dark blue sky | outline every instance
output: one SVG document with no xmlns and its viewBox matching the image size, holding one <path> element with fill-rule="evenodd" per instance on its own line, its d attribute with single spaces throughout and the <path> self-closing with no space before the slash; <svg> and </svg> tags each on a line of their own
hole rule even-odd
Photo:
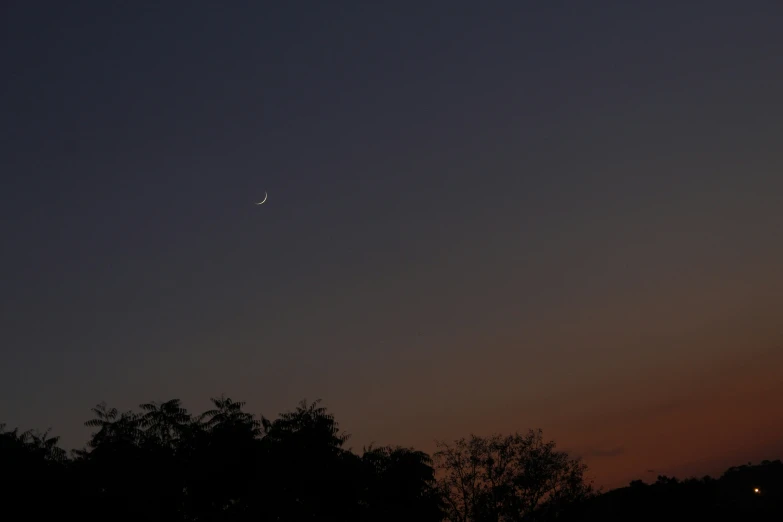
<svg viewBox="0 0 783 522">
<path fill-rule="evenodd" d="M 780 406 L 765 398 L 782 390 L 770 368 L 782 362 L 783 246 L 782 166 L 783 3 L 776 1 L 452 2 L 3 2 L 0 13 L 0 174 L 0 351 L 0 420 L 25 428 L 53 426 L 69 447 L 81 443 L 88 408 L 103 399 L 122 408 L 177 396 L 195 410 L 222 392 L 247 400 L 254 411 L 270 416 L 305 398 L 323 398 L 359 445 L 370 442 L 413 444 L 430 451 L 433 439 L 537 427 L 581 454 L 608 455 L 589 462 L 601 481 L 625 480 L 650 467 L 699 471 L 769 455 L 783 434 Z M 716 436 L 719 417 L 738 427 Z M 748 442 L 747 434 L 764 432 L 767 439 Z M 254 206 L 267 190 L 268 203 Z"/>
</svg>

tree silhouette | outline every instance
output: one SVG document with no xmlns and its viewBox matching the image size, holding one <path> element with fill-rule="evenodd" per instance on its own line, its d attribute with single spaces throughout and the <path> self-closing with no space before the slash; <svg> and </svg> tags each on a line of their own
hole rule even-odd
<svg viewBox="0 0 783 522">
<path fill-rule="evenodd" d="M 452 522 L 517 521 L 538 518 L 555 517 L 566 505 L 587 498 L 593 490 L 584 480 L 585 466 L 576 459 L 572 459 L 564 452 L 556 451 L 554 441 L 544 441 L 541 430 L 531 431 L 524 435 L 516 434 L 505 437 L 498 435 L 484 438 L 472 435 L 467 439 L 463 438 L 450 445 L 444 442 L 438 442 L 439 451 L 435 455 L 438 467 L 444 473 L 438 484 L 445 503 L 446 518 Z"/>
<path fill-rule="evenodd" d="M 92 447 L 97 447 L 105 440 L 112 437 L 115 423 L 119 413 L 116 408 L 108 408 L 105 402 L 101 402 L 91 409 L 95 417 L 85 422 L 85 426 L 100 429 L 92 434 L 92 438 L 88 444 Z"/>
<path fill-rule="evenodd" d="M 585 466 L 544 439 L 540 430 L 521 435 L 466 438 L 450 444 L 439 443 L 435 470 L 429 454 L 397 446 L 365 447 L 360 455 L 345 447 L 349 437 L 319 401 L 302 403 L 272 420 L 246 412 L 244 403 L 222 396 L 212 399 L 212 407 L 200 415 L 191 415 L 177 399 L 140 404 L 139 411 L 121 412 L 102 403 L 93 407 L 87 425 L 93 429 L 83 449 L 67 455 L 50 431 L 41 432 L 0 429 L 0 484 L 4 513 L 23 513 L 30 519 L 74 518 L 79 520 L 240 521 L 440 522 L 529 521 L 583 522 L 712 520 L 783 521 L 783 463 L 777 460 L 730 468 L 720 478 L 682 479 L 660 475 L 652 485 L 636 480 L 626 487 L 595 495 L 584 479 Z"/>
<path fill-rule="evenodd" d="M 59 478 L 67 461 L 66 452 L 57 446 L 60 437 L 49 437 L 50 430 L 41 433 L 30 430 L 20 433 L 18 428 L 10 431 L 5 431 L 5 424 L 0 424 L 0 451 L 3 475 L 13 477 L 20 480 L 30 480 Z"/>
<path fill-rule="evenodd" d="M 160 444 L 167 447 L 173 447 L 178 439 L 191 423 L 191 418 L 187 411 L 182 407 L 179 399 L 172 399 L 162 403 L 153 402 L 142 404 L 139 407 L 146 412 L 140 419 L 140 424 L 148 437 L 155 437 Z"/>
<path fill-rule="evenodd" d="M 316 401 L 310 404 L 303 400 L 294 411 L 283 412 L 274 422 L 264 418 L 264 460 L 268 468 L 268 476 L 277 479 L 272 482 L 267 481 L 266 485 L 275 497 L 282 501 L 276 506 L 275 516 L 280 520 L 338 520 L 342 517 L 354 521 L 362 510 L 358 502 L 361 492 L 361 461 L 357 456 L 342 447 L 350 436 L 340 432 L 338 424 L 332 415 Z"/>
<path fill-rule="evenodd" d="M 368 515 L 368 520 L 387 521 L 405 520 L 422 521 L 441 521 L 441 506 L 430 456 L 425 453 L 408 448 L 384 446 L 375 448 L 371 447 L 365 449 L 362 460 L 367 470 L 365 501 L 370 508 Z"/>
<path fill-rule="evenodd" d="M 642 522 L 663 520 L 682 521 L 706 520 L 715 521 L 777 521 L 783 519 L 783 464 L 779 461 L 765 461 L 758 465 L 732 467 L 717 479 L 711 477 L 680 479 L 661 475 L 651 485 L 639 480 L 632 481 L 628 487 L 615 489 L 582 502 L 573 504 L 562 520 L 566 522 L 575 521 L 587 521 L 618 522 L 631 519 Z"/>
<path fill-rule="evenodd" d="M 214 407 L 190 422 L 184 430 L 179 449 L 185 469 L 183 508 L 189 520 L 201 518 L 227 520 L 248 516 L 252 505 L 251 500 L 261 468 L 260 455 L 260 422 L 251 414 L 243 410 L 245 403 L 222 396 L 210 399 Z"/>
</svg>

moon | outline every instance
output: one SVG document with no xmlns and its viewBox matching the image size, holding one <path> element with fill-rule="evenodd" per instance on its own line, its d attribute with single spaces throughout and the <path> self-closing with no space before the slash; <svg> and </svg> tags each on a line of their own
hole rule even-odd
<svg viewBox="0 0 783 522">
<path fill-rule="evenodd" d="M 267 199 L 268 195 L 266 191 L 265 190 L 265 195 L 262 201 L 256 203 L 256 205 L 261 205 L 265 203 Z"/>
</svg>

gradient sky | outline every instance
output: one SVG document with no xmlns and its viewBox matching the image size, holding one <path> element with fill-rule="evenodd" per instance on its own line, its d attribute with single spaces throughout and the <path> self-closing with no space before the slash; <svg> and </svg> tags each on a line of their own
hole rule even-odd
<svg viewBox="0 0 783 522">
<path fill-rule="evenodd" d="M 0 252 L 0 420 L 24 429 L 53 427 L 68 449 L 83 444 L 90 407 L 102 400 L 121 408 L 178 396 L 192 411 L 206 408 L 209 397 L 226 393 L 269 418 L 305 399 L 323 398 L 358 448 L 373 441 L 434 450 L 433 440 L 542 427 L 560 446 L 584 457 L 599 485 L 616 486 L 635 478 L 711 473 L 751 460 L 783 457 L 783 158 L 783 1 L 469 1 L 409 2 L 104 2 L 5 1 L 0 8 Z M 268 203 L 254 207 L 268 190 Z"/>
</svg>

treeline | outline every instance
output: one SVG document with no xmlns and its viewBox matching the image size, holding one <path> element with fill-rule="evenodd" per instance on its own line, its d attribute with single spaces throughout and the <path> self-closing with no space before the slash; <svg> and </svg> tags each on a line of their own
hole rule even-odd
<svg viewBox="0 0 783 522">
<path fill-rule="evenodd" d="M 121 412 L 102 403 L 92 409 L 92 418 L 85 423 L 94 430 L 84 449 L 65 452 L 49 433 L 21 432 L 0 427 L 0 503 L 5 514 L 33 519 L 45 516 L 83 520 L 255 521 L 409 521 L 492 522 L 570 520 L 710 520 L 730 515 L 739 520 L 761 520 L 780 513 L 781 462 L 777 461 L 757 467 L 732 468 L 722 478 L 682 481 L 662 477 L 652 486 L 635 481 L 630 486 L 598 495 L 585 479 L 586 466 L 544 439 L 541 430 L 507 436 L 471 437 L 440 444 L 432 457 L 415 449 L 389 446 L 364 448 L 359 454 L 345 447 L 348 438 L 331 414 L 318 403 L 303 403 L 271 420 L 245 412 L 244 403 L 221 397 L 212 399 L 213 408 L 196 416 L 186 411 L 178 400 L 141 404 L 138 411 Z"/>
<path fill-rule="evenodd" d="M 766 460 L 756 466 L 751 464 L 730 468 L 717 479 L 708 476 L 683 480 L 659 475 L 654 483 L 648 484 L 640 480 L 631 481 L 630 486 L 609 491 L 577 505 L 572 506 L 569 515 L 565 520 L 617 522 L 630 520 L 648 522 L 665 520 L 688 521 L 719 521 L 778 522 L 783 520 L 783 464 L 780 460 L 770 461 Z"/>
</svg>

